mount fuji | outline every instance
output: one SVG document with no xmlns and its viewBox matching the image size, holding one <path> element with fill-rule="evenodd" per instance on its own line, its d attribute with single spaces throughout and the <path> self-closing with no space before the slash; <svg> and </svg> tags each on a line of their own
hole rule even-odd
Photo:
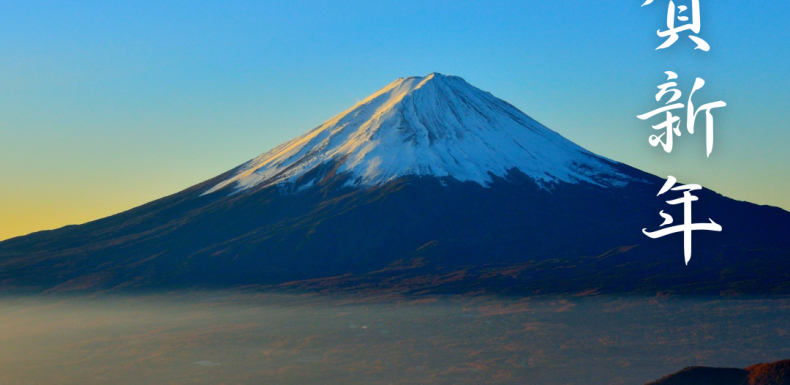
<svg viewBox="0 0 790 385">
<path fill-rule="evenodd" d="M 0 242 L 0 288 L 5 291 L 115 291 L 190 288 L 247 287 L 298 290 L 417 293 L 650 293 L 761 294 L 790 292 L 790 214 L 782 209 L 732 200 L 706 189 L 695 192 L 694 217 L 705 221 L 710 217 L 723 227 L 723 233 L 694 232 L 693 256 L 687 267 L 683 259 L 683 234 L 652 240 L 642 234 L 642 228 L 657 228 L 661 223 L 660 210 L 683 219 L 682 207 L 669 206 L 658 194 L 665 180 L 589 152 L 527 116 L 513 106 L 455 76 L 434 73 L 424 77 L 401 78 L 314 129 L 230 171 L 178 193 L 119 214 L 82 225 L 41 232 Z"/>
</svg>

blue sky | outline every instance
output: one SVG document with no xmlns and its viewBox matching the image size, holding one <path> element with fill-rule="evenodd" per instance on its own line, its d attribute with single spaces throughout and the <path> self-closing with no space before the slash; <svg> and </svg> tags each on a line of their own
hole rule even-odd
<svg viewBox="0 0 790 385">
<path fill-rule="evenodd" d="M 539 121 L 591 151 L 661 176 L 672 175 L 687 183 L 698 183 L 731 197 L 790 209 L 789 103 L 790 7 L 786 2 L 701 1 L 702 28 L 699 35 L 711 45 L 711 52 L 694 51 L 694 43 L 684 36 L 668 50 L 655 51 L 663 41 L 655 32 L 666 27 L 667 1 L 660 0 L 641 8 L 642 0 L 581 1 L 559 0 L 550 2 L 432 1 L 363 2 L 359 1 L 109 2 L 0 1 L 0 239 L 106 216 L 180 190 L 225 171 L 323 122 L 397 78 L 438 72 L 464 77 L 468 82 L 511 103 Z M 705 157 L 705 138 L 701 123 L 693 136 L 683 131 L 670 155 L 646 142 L 653 129 L 635 116 L 661 106 L 653 98 L 668 69 L 678 73 L 684 102 L 696 76 L 708 82 L 695 96 L 695 104 L 724 100 L 729 106 L 715 111 L 715 146 L 710 158 Z"/>
</svg>

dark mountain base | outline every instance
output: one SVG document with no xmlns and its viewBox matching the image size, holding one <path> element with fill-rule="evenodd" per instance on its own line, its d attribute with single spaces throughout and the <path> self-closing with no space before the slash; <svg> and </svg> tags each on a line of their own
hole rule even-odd
<svg viewBox="0 0 790 385">
<path fill-rule="evenodd" d="M 346 290 L 363 287 L 416 292 L 611 293 L 790 294 L 790 213 L 780 209 L 731 200 L 706 189 L 696 193 L 700 200 L 694 203 L 695 223 L 711 218 L 724 227 L 721 233 L 698 231 L 693 234 L 693 256 L 688 266 L 684 265 L 682 233 L 654 240 L 640 233 L 644 227 L 654 231 L 661 224 L 660 209 L 672 214 L 677 224 L 683 220 L 682 208 L 665 204 L 665 197 L 655 197 L 664 180 L 624 166 L 616 165 L 637 180 L 622 188 L 605 188 L 587 184 L 558 184 L 544 190 L 523 174 L 513 173 L 485 188 L 477 184 L 437 178 L 405 178 L 370 189 L 343 188 L 344 181 L 330 165 L 304 176 L 305 181 L 318 177 L 318 185 L 293 194 L 282 194 L 278 187 L 261 188 L 231 195 L 228 189 L 204 196 L 200 195 L 227 175 L 129 211 L 88 224 L 28 235 L 0 243 L 0 286 L 4 291 L 140 290 L 280 285 L 287 282 L 300 281 L 296 286 L 313 287 L 318 282 L 332 289 Z"/>
</svg>

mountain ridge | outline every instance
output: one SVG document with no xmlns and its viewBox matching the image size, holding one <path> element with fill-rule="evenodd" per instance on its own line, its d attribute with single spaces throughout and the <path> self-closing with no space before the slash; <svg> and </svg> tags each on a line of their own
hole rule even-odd
<svg viewBox="0 0 790 385">
<path fill-rule="evenodd" d="M 737 368 L 722 368 L 697 366 L 684 368 L 680 371 L 649 383 L 645 385 L 790 385 L 790 360 L 783 360 L 778 362 L 754 364 L 743 369 Z"/>
</svg>

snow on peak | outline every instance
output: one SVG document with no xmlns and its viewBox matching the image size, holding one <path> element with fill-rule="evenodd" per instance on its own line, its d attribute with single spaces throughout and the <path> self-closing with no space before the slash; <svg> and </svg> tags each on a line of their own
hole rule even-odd
<svg viewBox="0 0 790 385">
<path fill-rule="evenodd" d="M 610 167 L 614 163 L 589 152 L 542 125 L 506 102 L 469 84 L 460 77 L 432 73 L 424 77 L 400 78 L 316 128 L 263 154 L 243 165 L 237 173 L 204 193 L 211 193 L 232 184 L 238 191 L 256 186 L 288 183 L 326 162 L 336 161 L 341 163 L 336 172 L 350 176 L 348 184 L 356 186 L 376 185 L 407 175 L 426 175 L 455 178 L 460 181 L 473 181 L 485 186 L 492 181 L 492 175 L 501 176 L 516 168 L 542 185 L 554 182 L 578 183 L 582 181 L 600 185 L 623 185 L 629 179 Z"/>
</svg>

